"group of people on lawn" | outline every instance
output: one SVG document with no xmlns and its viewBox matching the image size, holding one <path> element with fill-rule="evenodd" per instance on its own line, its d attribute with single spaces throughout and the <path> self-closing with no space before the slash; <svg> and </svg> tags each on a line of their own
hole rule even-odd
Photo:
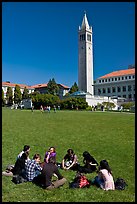
<svg viewBox="0 0 137 204">
<path fill-rule="evenodd" d="M 92 184 L 96 184 L 101 188 L 105 190 L 114 190 L 115 188 L 114 181 L 111 169 L 107 161 L 105 160 L 101 160 L 99 166 L 97 161 L 87 151 L 83 152 L 83 160 L 84 166 L 81 166 L 78 162 L 78 158 L 77 156 L 72 149 L 68 149 L 66 154 L 63 159 L 61 163 L 56 162 L 56 152 L 55 147 L 50 147 L 48 151 L 46 151 L 43 162 L 41 162 L 41 158 L 40 154 L 35 154 L 31 160 L 29 157 L 30 147 L 29 145 L 25 145 L 23 149 L 17 157 L 17 159 L 15 163 L 15 165 L 10 165 L 10 168 L 6 168 L 8 169 L 1 174 L 7 176 L 12 176 L 14 181 L 14 179 L 18 178 L 16 177 L 19 176 L 23 179 L 23 182 L 29 181 L 34 183 L 44 188 L 44 189 L 51 190 L 55 188 L 57 188 L 65 184 L 67 180 L 61 174 L 59 170 L 59 169 L 70 170 L 76 171 L 84 174 L 91 173 L 96 171 L 97 175 L 92 183 Z M 53 175 L 57 179 L 53 180 Z"/>
</svg>

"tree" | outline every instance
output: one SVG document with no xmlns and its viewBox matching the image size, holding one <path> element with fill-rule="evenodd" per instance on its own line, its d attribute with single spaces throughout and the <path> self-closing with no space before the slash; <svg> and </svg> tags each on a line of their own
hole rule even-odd
<svg viewBox="0 0 137 204">
<path fill-rule="evenodd" d="M 22 95 L 22 99 L 25 99 L 29 98 L 29 90 L 25 87 Z"/>
<path fill-rule="evenodd" d="M 74 85 L 71 86 L 73 87 L 71 87 L 69 92 L 70 94 L 75 92 L 79 90 L 76 82 L 75 81 Z"/>
<path fill-rule="evenodd" d="M 6 105 L 5 104 L 4 93 L 3 88 L 2 90 L 2 106 Z"/>
<path fill-rule="evenodd" d="M 57 84 L 56 83 L 54 78 L 51 79 L 53 80 L 50 79 L 47 85 L 47 90 L 48 94 L 57 95 L 58 95 L 59 88 Z"/>
<path fill-rule="evenodd" d="M 13 103 L 13 96 L 12 89 L 13 88 L 9 87 L 7 89 L 6 97 L 7 103 L 8 105 L 12 105 Z"/>
<path fill-rule="evenodd" d="M 14 95 L 14 103 L 16 104 L 20 103 L 22 99 L 22 95 L 20 90 L 20 86 L 18 85 L 15 86 Z"/>
</svg>

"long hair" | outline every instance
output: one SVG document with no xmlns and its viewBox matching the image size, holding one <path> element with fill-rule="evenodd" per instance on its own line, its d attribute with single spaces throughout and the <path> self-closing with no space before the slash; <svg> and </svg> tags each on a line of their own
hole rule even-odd
<svg viewBox="0 0 137 204">
<path fill-rule="evenodd" d="M 30 146 L 29 145 L 25 145 L 23 149 L 24 152 L 28 151 L 30 148 Z"/>
<path fill-rule="evenodd" d="M 74 154 L 74 151 L 72 149 L 68 149 L 67 152 L 69 155 L 72 154 Z"/>
<path fill-rule="evenodd" d="M 107 161 L 105 160 L 101 160 L 100 163 L 99 169 L 102 170 L 100 169 L 104 169 L 108 170 L 109 173 L 112 174 L 112 171 Z"/>
</svg>

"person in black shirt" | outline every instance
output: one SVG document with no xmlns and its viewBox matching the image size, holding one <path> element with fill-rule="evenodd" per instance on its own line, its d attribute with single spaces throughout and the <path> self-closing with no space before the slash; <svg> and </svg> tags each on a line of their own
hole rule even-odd
<svg viewBox="0 0 137 204">
<path fill-rule="evenodd" d="M 40 184 L 44 189 L 51 190 L 55 188 L 57 188 L 63 185 L 64 185 L 67 180 L 61 175 L 56 164 L 55 157 L 50 157 L 49 160 L 49 162 L 47 163 L 44 162 L 42 165 L 42 170 L 40 175 L 35 179 L 34 178 L 34 182 L 35 184 L 42 183 Z M 57 179 L 56 181 L 52 181 L 52 176 L 53 176 L 56 175 Z"/>
<path fill-rule="evenodd" d="M 83 157 L 83 162 L 85 165 L 84 166 L 80 166 L 78 167 L 78 171 L 82 173 L 91 173 L 97 170 L 96 166 L 97 167 L 98 166 L 98 162 L 95 160 L 93 156 L 91 156 L 89 152 L 85 151 L 84 150 L 83 155 L 84 159 Z"/>
</svg>

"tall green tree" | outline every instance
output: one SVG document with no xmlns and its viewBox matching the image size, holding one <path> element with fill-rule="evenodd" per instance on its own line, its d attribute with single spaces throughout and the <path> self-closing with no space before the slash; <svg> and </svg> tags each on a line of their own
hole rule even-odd
<svg viewBox="0 0 137 204">
<path fill-rule="evenodd" d="M 7 103 L 8 105 L 12 105 L 13 103 L 13 95 L 12 88 L 10 87 L 7 88 L 6 97 Z"/>
<path fill-rule="evenodd" d="M 69 92 L 70 94 L 75 92 L 79 90 L 76 82 L 75 81 L 74 85 L 71 86 L 73 87 L 71 87 Z"/>
<path fill-rule="evenodd" d="M 57 95 L 58 95 L 59 89 L 59 88 L 54 78 L 50 79 L 47 85 L 47 90 L 48 94 Z"/>
<path fill-rule="evenodd" d="M 3 88 L 2 90 L 2 106 L 6 105 L 5 104 L 4 93 Z"/>
<path fill-rule="evenodd" d="M 22 95 L 22 99 L 25 99 L 29 98 L 29 90 L 25 87 Z"/>
<path fill-rule="evenodd" d="M 20 86 L 18 85 L 15 86 L 14 95 L 14 103 L 16 103 L 17 104 L 21 102 L 22 98 L 21 89 L 20 91 Z"/>
</svg>

